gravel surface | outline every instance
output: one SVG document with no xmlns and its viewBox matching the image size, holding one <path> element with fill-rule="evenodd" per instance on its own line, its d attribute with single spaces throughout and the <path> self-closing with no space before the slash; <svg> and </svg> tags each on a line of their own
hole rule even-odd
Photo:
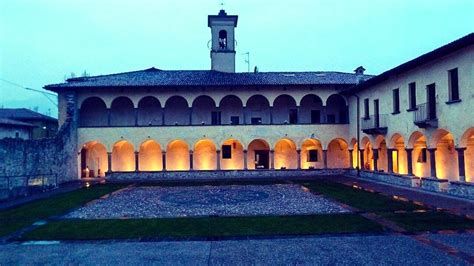
<svg viewBox="0 0 474 266">
<path fill-rule="evenodd" d="M 337 213 L 350 212 L 337 203 L 306 191 L 299 185 L 280 185 L 273 185 L 257 186 L 253 185 L 182 187 L 141 187 L 129 188 L 112 195 L 107 198 L 98 200 L 84 207 L 78 209 L 63 217 L 67 218 L 99 219 L 118 218 L 148 218 L 206 216 L 214 215 L 223 216 L 281 215 Z"/>
<path fill-rule="evenodd" d="M 464 252 L 472 256 L 474 256 L 474 231 L 473 233 L 455 234 L 428 234 L 427 237 L 433 240 L 440 242 L 444 244 L 455 248 L 460 251 Z"/>
</svg>

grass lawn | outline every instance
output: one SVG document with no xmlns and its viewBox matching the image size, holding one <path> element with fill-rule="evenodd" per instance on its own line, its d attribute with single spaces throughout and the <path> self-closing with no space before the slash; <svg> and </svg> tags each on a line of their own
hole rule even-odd
<svg viewBox="0 0 474 266">
<path fill-rule="evenodd" d="M 380 213 L 381 216 L 394 222 L 405 229 L 410 232 L 417 232 L 439 230 L 453 230 L 474 229 L 474 220 L 444 212 L 436 211 L 429 211 L 427 212 L 420 212 L 398 213 Z"/>
<path fill-rule="evenodd" d="M 379 194 L 370 192 L 355 188 L 342 184 L 326 181 L 315 181 L 311 182 L 301 183 L 312 191 L 322 194 L 335 200 L 356 208 L 362 211 L 372 212 L 406 210 L 407 211 L 425 209 L 424 207 L 413 204 L 413 203 L 401 201 Z"/>
<path fill-rule="evenodd" d="M 51 216 L 62 214 L 71 209 L 79 206 L 123 187 L 123 185 L 98 185 L 88 188 L 83 188 L 70 192 L 62 194 L 46 199 L 36 201 L 19 206 L 8 210 L 0 211 L 0 236 L 5 236 L 31 224 L 38 220 L 45 219 Z"/>
<path fill-rule="evenodd" d="M 66 220 L 54 221 L 27 233 L 23 236 L 24 240 L 89 240 L 112 239 L 132 239 L 154 237 L 174 238 L 207 237 L 257 236 L 280 235 L 304 235 L 315 234 L 383 232 L 382 226 L 356 214 L 333 214 L 329 215 L 291 216 L 234 217 L 218 217 L 184 218 L 142 219 L 131 219 L 121 220 L 117 219 L 97 220 Z"/>
</svg>

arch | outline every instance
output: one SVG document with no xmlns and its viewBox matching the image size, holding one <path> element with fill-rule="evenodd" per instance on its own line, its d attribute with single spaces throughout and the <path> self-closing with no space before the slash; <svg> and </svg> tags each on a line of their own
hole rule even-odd
<svg viewBox="0 0 474 266">
<path fill-rule="evenodd" d="M 245 111 L 246 117 L 246 124 L 270 124 L 270 116 L 271 118 L 269 101 L 264 96 L 260 95 L 254 95 L 248 99 L 246 105 Z"/>
<path fill-rule="evenodd" d="M 437 178 L 443 179 L 447 179 L 451 181 L 459 181 L 458 155 L 455 146 L 455 141 L 454 137 L 451 133 L 446 130 L 442 129 L 438 129 L 433 132 L 432 139 L 432 144 L 436 149 L 435 154 L 436 172 Z"/>
<path fill-rule="evenodd" d="M 418 131 L 414 131 L 411 135 L 409 139 L 409 147 L 413 148 L 412 155 L 412 164 L 413 174 L 418 177 L 430 177 L 430 157 L 429 152 L 427 152 L 428 145 L 427 144 L 427 139 L 425 135 Z"/>
<path fill-rule="evenodd" d="M 273 108 L 271 109 L 272 113 L 273 121 L 274 124 L 296 124 L 298 121 L 298 116 L 297 111 L 296 102 L 293 97 L 286 94 L 278 96 L 273 103 Z"/>
<path fill-rule="evenodd" d="M 320 141 L 316 139 L 306 139 L 303 143 L 301 147 L 301 168 L 304 169 L 308 169 L 312 168 L 316 169 L 320 169 L 324 168 L 323 155 L 323 149 L 322 145 Z"/>
<path fill-rule="evenodd" d="M 244 118 L 243 113 L 243 104 L 241 100 L 241 99 L 234 95 L 227 95 L 220 101 L 219 105 L 219 109 L 221 112 L 221 120 L 222 124 L 228 125 L 229 124 L 242 124 L 244 123 L 243 118 Z"/>
<path fill-rule="evenodd" d="M 298 165 L 298 158 L 297 147 L 294 141 L 288 138 L 284 138 L 279 140 L 275 145 L 274 150 L 274 165 L 275 169 L 297 169 Z"/>
<path fill-rule="evenodd" d="M 219 33 L 219 48 L 222 49 L 226 49 L 228 44 L 227 37 L 227 31 L 225 30 L 220 30 Z"/>
<path fill-rule="evenodd" d="M 242 144 L 237 140 L 233 139 L 225 140 L 221 146 L 221 170 L 237 170 L 244 169 L 244 149 Z M 228 152 L 229 149 L 231 154 L 223 154 Z M 225 149 L 224 146 L 228 146 Z M 227 149 L 227 151 L 223 150 Z"/>
<path fill-rule="evenodd" d="M 348 145 L 346 141 L 342 139 L 338 138 L 337 139 L 333 139 L 328 145 L 327 156 L 327 167 L 330 168 L 349 168 L 350 164 L 349 160 L 349 156 Z"/>
<path fill-rule="evenodd" d="M 166 154 L 166 166 L 167 170 L 176 171 L 186 171 L 190 169 L 190 165 L 189 146 L 185 141 L 181 140 L 174 140 L 169 143 L 167 147 Z"/>
<path fill-rule="evenodd" d="M 153 126 L 162 125 L 162 110 L 161 105 L 158 99 L 152 96 L 148 96 L 143 98 L 138 102 L 137 117 L 137 124 L 140 126 Z"/>
<path fill-rule="evenodd" d="M 364 136 L 361 141 L 361 149 L 364 150 L 366 148 L 367 144 L 371 142 L 369 138 L 370 137 Z"/>
<path fill-rule="evenodd" d="M 264 140 L 260 139 L 256 139 L 251 142 L 248 146 L 248 152 L 247 157 L 248 169 L 269 169 L 270 165 L 270 147 L 268 143 Z"/>
<path fill-rule="evenodd" d="M 341 95 L 337 94 L 333 94 L 327 99 L 326 104 L 325 110 L 326 116 L 326 122 L 330 124 L 337 124 L 348 123 L 348 107 L 345 100 Z"/>
<path fill-rule="evenodd" d="M 466 130 L 461 139 L 460 146 L 467 148 L 464 152 L 465 164 L 465 175 L 466 181 L 470 182 L 474 182 L 474 128 L 471 128 Z"/>
<path fill-rule="evenodd" d="M 162 150 L 160 144 L 153 140 L 147 140 L 140 145 L 139 156 L 139 171 L 160 171 L 163 169 L 162 154 Z"/>
<path fill-rule="evenodd" d="M 104 177 L 105 173 L 108 169 L 108 160 L 107 149 L 101 142 L 94 141 L 84 144 L 81 150 L 81 177 Z M 85 170 L 88 169 L 88 171 Z"/>
<path fill-rule="evenodd" d="M 112 102 L 110 112 L 110 126 L 135 126 L 135 111 L 133 102 L 130 98 L 123 96 L 115 98 Z"/>
<path fill-rule="evenodd" d="M 207 139 L 203 139 L 198 141 L 194 146 L 193 157 L 193 170 L 217 170 L 217 158 L 216 145 L 212 141 Z"/>
<path fill-rule="evenodd" d="M 190 121 L 190 112 L 189 108 L 188 103 L 183 97 L 179 96 L 172 96 L 166 101 L 165 106 L 165 125 L 189 125 Z"/>
<path fill-rule="evenodd" d="M 129 142 L 125 140 L 121 140 L 113 145 L 112 154 L 112 171 L 125 172 L 135 171 L 135 154 L 133 145 Z"/>
<path fill-rule="evenodd" d="M 389 148 L 393 150 L 391 156 L 390 153 L 387 159 L 392 160 L 393 170 L 394 173 L 403 174 L 408 174 L 407 156 L 407 152 L 405 148 L 405 141 L 402 135 L 398 133 L 395 133 L 391 138 L 389 144 Z"/>
<path fill-rule="evenodd" d="M 212 121 L 212 112 L 216 110 L 216 106 L 215 102 L 211 97 L 202 95 L 198 97 L 193 101 L 192 106 L 192 124 L 197 125 L 202 125 L 200 124 L 207 125 L 216 124 L 220 124 L 220 117 L 216 117 L 216 121 Z"/>
<path fill-rule="evenodd" d="M 376 139 L 376 143 L 378 152 L 377 161 L 377 170 L 379 171 L 388 172 L 388 155 L 389 157 L 387 145 L 384 137 L 379 135 Z"/>
<path fill-rule="evenodd" d="M 82 102 L 79 112 L 80 126 L 84 127 L 97 126 L 108 126 L 108 112 L 107 107 L 105 103 L 101 98 L 95 97 L 90 97 Z"/>
<path fill-rule="evenodd" d="M 323 111 L 324 107 L 321 98 L 313 94 L 305 95 L 300 102 L 299 115 L 299 122 L 303 124 L 318 124 L 322 123 L 323 119 L 322 120 Z"/>
</svg>

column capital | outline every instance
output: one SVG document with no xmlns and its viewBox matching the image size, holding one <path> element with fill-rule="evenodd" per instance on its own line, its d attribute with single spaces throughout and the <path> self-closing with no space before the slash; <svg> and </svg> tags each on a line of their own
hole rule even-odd
<svg viewBox="0 0 474 266">
<path fill-rule="evenodd" d="M 413 148 L 405 148 L 405 151 L 410 152 L 414 150 Z"/>
<path fill-rule="evenodd" d="M 246 149 L 244 149 L 243 152 L 246 153 L 249 151 Z"/>
<path fill-rule="evenodd" d="M 468 148 L 464 147 L 456 147 L 455 150 L 459 152 L 463 152 Z"/>
<path fill-rule="evenodd" d="M 297 149 L 297 153 L 301 153 L 301 149 Z"/>
<path fill-rule="evenodd" d="M 428 148 L 426 149 L 430 152 L 434 152 L 438 149 L 436 148 Z"/>
</svg>

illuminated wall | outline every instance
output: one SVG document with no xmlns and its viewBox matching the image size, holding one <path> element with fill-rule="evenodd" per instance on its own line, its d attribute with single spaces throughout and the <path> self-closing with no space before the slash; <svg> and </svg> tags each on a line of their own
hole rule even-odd
<svg viewBox="0 0 474 266">
<path fill-rule="evenodd" d="M 94 174 L 94 176 L 98 176 L 98 172 L 101 177 L 105 176 L 105 173 L 108 169 L 108 159 L 106 147 L 100 143 L 96 142 L 91 142 L 84 145 L 87 151 L 86 160 L 86 165 Z"/>
<path fill-rule="evenodd" d="M 379 146 L 378 153 L 378 159 L 377 164 L 379 172 L 381 170 L 383 170 L 384 172 L 388 172 L 388 156 L 387 145 L 384 139 L 380 144 Z"/>
<path fill-rule="evenodd" d="M 140 147 L 139 156 L 139 171 L 160 171 L 163 169 L 162 156 L 162 151 L 160 145 L 156 142 L 152 140 L 145 141 Z"/>
<path fill-rule="evenodd" d="M 247 158 L 248 168 L 249 169 L 255 169 L 255 150 L 264 150 L 269 151 L 270 149 L 268 143 L 263 140 L 254 140 L 249 144 L 248 149 Z M 269 158 L 270 160 L 270 155 Z"/>
<path fill-rule="evenodd" d="M 451 134 L 447 134 L 442 138 L 440 139 L 436 145 L 437 149 L 435 153 L 437 178 L 442 179 L 447 179 L 451 181 L 455 181 L 459 180 L 458 162 L 457 157 L 457 152 L 455 149 L 454 140 Z"/>
<path fill-rule="evenodd" d="M 308 139 L 303 142 L 301 149 L 301 168 L 304 169 L 310 169 L 308 168 L 313 167 L 316 169 L 322 169 L 324 166 L 323 155 L 322 151 L 323 149 L 321 144 L 318 140 L 314 139 Z M 308 159 L 308 155 L 310 150 L 317 150 L 318 154 L 318 161 L 316 162 L 309 162 Z"/>
<path fill-rule="evenodd" d="M 340 139 L 335 139 L 329 143 L 327 153 L 328 159 L 327 157 L 328 168 L 346 168 L 350 167 L 348 146 L 346 142 Z"/>
<path fill-rule="evenodd" d="M 359 151 L 358 150 L 358 146 L 356 142 L 353 147 L 352 154 L 352 167 L 355 168 L 359 166 L 360 168 L 361 163 L 361 159 L 359 155 L 358 156 Z"/>
<path fill-rule="evenodd" d="M 399 137 L 394 140 L 394 144 L 393 149 L 396 150 L 392 153 L 393 171 L 396 173 L 402 174 L 406 174 L 408 173 L 407 162 L 407 153 L 405 149 L 405 145 L 403 137 Z"/>
<path fill-rule="evenodd" d="M 123 140 L 118 142 L 113 146 L 112 155 L 112 171 L 135 171 L 135 156 L 134 149 L 133 145 L 128 142 Z"/>
<path fill-rule="evenodd" d="M 231 139 L 224 142 L 223 145 L 230 145 L 231 147 L 231 158 L 229 159 L 223 159 L 222 156 L 222 148 L 221 151 L 221 169 L 224 170 L 237 170 L 244 169 L 244 156 L 243 147 L 241 143 L 236 140 L 232 139 Z"/>
<path fill-rule="evenodd" d="M 363 167 L 362 169 L 369 170 L 374 170 L 374 165 L 373 152 L 373 148 L 371 143 L 369 141 L 365 146 L 363 154 L 364 154 L 364 158 Z"/>
<path fill-rule="evenodd" d="M 190 163 L 189 148 L 187 143 L 183 141 L 179 140 L 175 140 L 168 144 L 166 155 L 166 166 L 167 170 L 176 171 L 184 171 L 190 169 Z"/>
<path fill-rule="evenodd" d="M 425 162 L 422 161 L 422 156 L 420 156 L 421 153 L 424 148 L 427 148 L 426 137 L 422 136 L 421 136 L 419 137 L 418 137 L 413 146 L 412 163 L 413 174 L 418 177 L 429 177 L 430 175 L 430 157 L 429 152 L 425 152 L 427 157 Z"/>
<path fill-rule="evenodd" d="M 298 157 L 297 148 L 295 144 L 292 140 L 286 139 L 282 139 L 277 142 L 274 149 L 274 165 L 275 169 L 279 169 L 283 168 L 290 169 L 296 169 L 298 162 Z"/>
<path fill-rule="evenodd" d="M 217 170 L 217 159 L 216 146 L 212 141 L 208 140 L 201 140 L 196 143 L 194 148 L 193 157 L 193 170 Z"/>
<path fill-rule="evenodd" d="M 470 182 L 474 182 L 474 133 L 469 139 L 467 142 L 467 148 L 464 153 L 465 157 L 466 173 L 466 181 Z"/>
</svg>

